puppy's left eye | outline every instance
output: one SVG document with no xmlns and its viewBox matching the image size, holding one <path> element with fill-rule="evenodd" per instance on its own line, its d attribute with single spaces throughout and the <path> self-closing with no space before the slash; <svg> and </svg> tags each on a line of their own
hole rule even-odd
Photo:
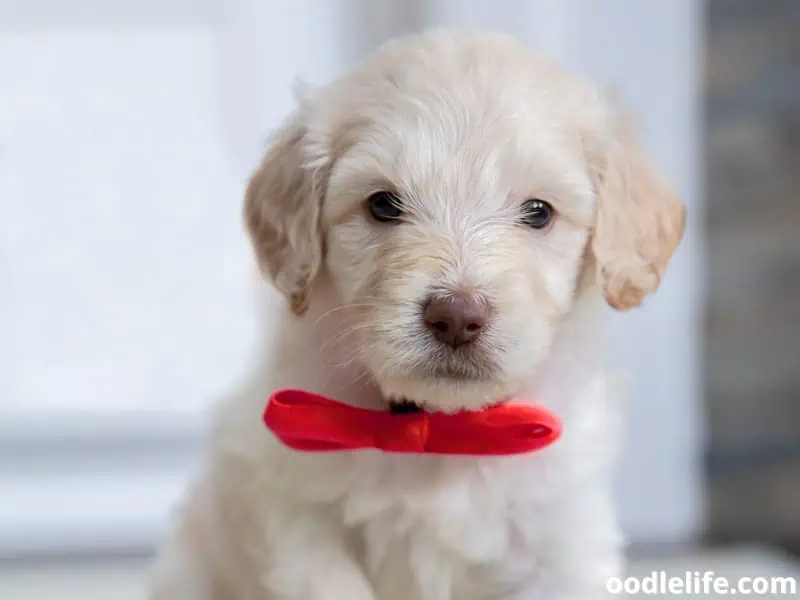
<svg viewBox="0 0 800 600">
<path fill-rule="evenodd" d="M 522 214 L 521 221 L 525 224 L 535 229 L 542 229 L 551 223 L 555 215 L 555 211 L 551 205 L 544 201 L 536 199 L 531 199 L 522 204 Z"/>
<path fill-rule="evenodd" d="M 376 221 L 383 222 L 390 222 L 399 220 L 404 214 L 403 207 L 401 201 L 395 194 L 385 191 L 381 191 L 371 194 L 367 200 L 368 209 L 371 215 Z"/>
</svg>

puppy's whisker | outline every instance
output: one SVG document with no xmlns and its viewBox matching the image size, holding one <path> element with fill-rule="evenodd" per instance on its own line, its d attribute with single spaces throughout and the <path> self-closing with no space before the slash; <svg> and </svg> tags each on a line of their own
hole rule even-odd
<svg viewBox="0 0 800 600">
<path fill-rule="evenodd" d="M 345 341 L 349 336 L 357 333 L 360 331 L 369 327 L 369 323 L 358 323 L 341 330 L 323 343 L 318 350 L 318 352 L 323 353 L 329 350 L 333 347 Z"/>
<path fill-rule="evenodd" d="M 335 307 L 327 311 L 317 318 L 316 323 L 318 325 L 326 318 L 337 313 L 350 309 L 361 308 L 374 308 L 374 303 L 351 303 Z M 358 315 L 354 315 L 355 318 Z"/>
<path fill-rule="evenodd" d="M 342 369 L 346 368 L 350 366 L 358 359 L 362 356 L 360 349 L 356 348 L 349 353 L 343 359 L 339 361 L 331 361 L 327 364 L 334 369 Z"/>
<path fill-rule="evenodd" d="M 367 370 L 362 370 L 361 374 L 353 380 L 353 385 L 359 385 L 371 378 L 371 372 Z"/>
</svg>

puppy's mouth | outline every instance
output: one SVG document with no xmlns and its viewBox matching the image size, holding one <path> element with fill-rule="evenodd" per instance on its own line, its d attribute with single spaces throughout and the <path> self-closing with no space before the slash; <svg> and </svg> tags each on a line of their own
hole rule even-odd
<svg viewBox="0 0 800 600">
<path fill-rule="evenodd" d="M 396 415 L 422 413 L 420 412 L 431 412 L 423 404 L 403 397 L 399 398 L 393 398 L 389 400 L 389 412 Z M 483 408 L 488 408 L 500 404 L 505 400 L 502 400 L 489 404 Z"/>
<path fill-rule="evenodd" d="M 414 369 L 395 374 L 382 380 L 377 375 L 375 378 L 382 408 L 394 414 L 435 413 L 451 413 L 463 411 L 478 411 L 506 401 L 514 391 L 514 384 L 508 381 L 499 373 L 483 373 L 468 366 L 439 364 L 415 365 Z"/>
<path fill-rule="evenodd" d="M 413 401 L 406 398 L 395 398 L 389 400 L 389 412 L 392 414 L 409 414 L 422 412 L 423 410 L 421 405 Z"/>
<path fill-rule="evenodd" d="M 499 370 L 498 364 L 489 353 L 472 350 L 468 352 L 457 351 L 446 351 L 434 352 L 428 356 L 426 364 L 421 370 L 427 379 L 466 383 L 485 382 L 490 381 L 497 377 Z"/>
</svg>

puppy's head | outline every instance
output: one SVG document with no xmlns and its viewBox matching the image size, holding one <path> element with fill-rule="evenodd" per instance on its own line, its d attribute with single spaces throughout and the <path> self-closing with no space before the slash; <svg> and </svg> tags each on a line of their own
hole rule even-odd
<svg viewBox="0 0 800 600">
<path fill-rule="evenodd" d="M 609 104 L 592 88 L 504 36 L 439 30 L 389 43 L 349 75 L 300 99 L 298 110 L 282 127 L 247 190 L 245 217 L 260 265 L 299 315 L 315 300 L 315 282 L 323 272 L 336 293 L 326 295 L 355 316 L 349 328 L 360 350 L 359 357 L 387 398 L 403 398 L 441 410 L 476 408 L 514 393 L 546 356 L 560 322 L 587 281 L 600 287 L 607 301 L 618 310 L 630 309 L 656 289 L 683 230 L 684 208 L 660 180 Z"/>
</svg>

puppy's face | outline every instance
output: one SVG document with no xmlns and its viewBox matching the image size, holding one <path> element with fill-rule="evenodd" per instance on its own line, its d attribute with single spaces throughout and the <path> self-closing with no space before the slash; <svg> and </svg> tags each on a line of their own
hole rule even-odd
<svg viewBox="0 0 800 600">
<path fill-rule="evenodd" d="M 613 120 L 610 109 L 591 88 L 565 75 L 504 37 L 437 32 L 399 41 L 381 50 L 357 71 L 306 99 L 298 114 L 286 125 L 251 183 L 245 212 L 261 264 L 300 313 L 314 298 L 314 278 L 324 269 L 340 304 L 324 310 L 348 307 L 348 335 L 355 336 L 360 358 L 388 399 L 403 399 L 438 410 L 473 409 L 505 398 L 534 376 L 578 290 L 589 277 L 601 286 L 610 303 L 620 309 L 634 306 L 656 286 L 683 229 L 683 210 Z"/>
<path fill-rule="evenodd" d="M 570 308 L 593 216 L 592 189 L 577 142 L 570 148 L 546 122 L 547 114 L 519 93 L 502 102 L 488 94 L 482 101 L 469 99 L 469 80 L 462 89 L 458 84 L 414 108 L 419 94 L 414 92 L 365 126 L 332 167 L 321 215 L 327 250 L 327 267 L 344 303 L 353 304 L 358 316 L 363 358 L 387 396 L 450 407 L 478 405 L 504 397 L 530 373 L 546 354 L 559 320 Z"/>
</svg>

